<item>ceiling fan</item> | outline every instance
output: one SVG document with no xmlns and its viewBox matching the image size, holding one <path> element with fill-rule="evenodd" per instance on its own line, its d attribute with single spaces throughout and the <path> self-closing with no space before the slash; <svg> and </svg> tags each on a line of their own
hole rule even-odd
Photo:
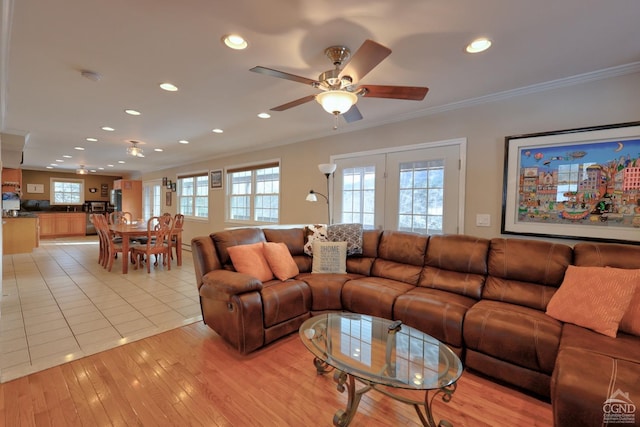
<svg viewBox="0 0 640 427">
<path fill-rule="evenodd" d="M 330 46 L 324 52 L 336 68 L 321 73 L 316 80 L 260 66 L 253 67 L 249 71 L 306 84 L 322 91 L 318 94 L 306 96 L 270 109 L 274 111 L 283 111 L 300 105 L 315 99 L 328 112 L 335 115 L 336 119 L 341 114 L 348 123 L 363 119 L 356 105 L 359 96 L 368 97 L 413 100 L 422 101 L 429 90 L 427 87 L 376 85 L 358 85 L 359 81 L 391 53 L 390 49 L 371 40 L 366 40 L 355 53 L 352 57 L 351 52 L 346 46 Z"/>
</svg>

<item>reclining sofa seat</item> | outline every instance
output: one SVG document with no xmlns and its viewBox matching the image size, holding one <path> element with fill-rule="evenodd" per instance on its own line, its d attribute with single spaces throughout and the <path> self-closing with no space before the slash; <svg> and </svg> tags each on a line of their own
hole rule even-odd
<svg viewBox="0 0 640 427">
<path fill-rule="evenodd" d="M 550 382 L 561 338 L 562 323 L 546 315 L 545 310 L 550 299 L 562 282 L 565 271 L 572 260 L 572 250 L 571 246 L 543 241 L 495 238 L 490 243 L 488 259 L 488 273 L 481 300 L 469 309 L 464 320 L 464 340 L 466 347 L 466 366 L 503 381 L 526 389 L 549 398 Z"/>
<path fill-rule="evenodd" d="M 194 259 L 196 265 L 196 276 L 198 281 L 203 320 L 229 343 L 241 353 L 249 353 L 285 335 L 295 332 L 304 321 L 310 317 L 311 303 L 311 291 L 308 285 L 300 280 L 292 279 L 285 281 L 274 279 L 263 283 L 252 276 L 235 272 L 228 253 L 227 248 L 231 246 L 256 243 L 266 241 L 263 231 L 256 228 L 244 228 L 223 231 L 214 233 L 207 237 L 193 239 L 191 244 L 213 260 L 205 261 L 199 256 Z M 305 268 L 304 259 L 297 255 L 299 267 Z"/>
<path fill-rule="evenodd" d="M 603 403 L 619 390 L 624 393 L 629 393 L 629 397 L 638 407 L 640 378 L 640 338 L 619 330 L 615 339 L 569 323 L 564 323 L 559 350 L 551 381 L 551 394 L 553 405 L 554 425 L 558 426 L 581 425 L 579 426 L 603 425 Z M 578 266 L 591 266 L 640 269 L 640 246 L 599 243 L 579 243 L 574 246 L 574 264 Z M 640 425 L 640 415 L 636 409 L 635 420 L 636 425 Z"/>
<path fill-rule="evenodd" d="M 414 288 L 418 283 L 424 260 L 424 255 L 429 237 L 426 236 L 394 231 L 384 231 L 381 236 L 378 247 L 378 255 L 373 262 L 370 276 L 352 280 L 345 283 L 342 290 L 342 305 L 344 309 L 358 313 L 371 315 L 388 319 L 393 319 L 393 309 L 395 301 L 399 296 Z"/>
<path fill-rule="evenodd" d="M 395 301 L 393 317 L 430 335 L 448 345 L 463 361 L 463 321 L 466 313 L 481 297 L 487 271 L 487 254 L 490 241 L 486 239 L 462 235 L 433 235 L 429 239 L 418 283 L 416 287 L 401 295 Z"/>
</svg>

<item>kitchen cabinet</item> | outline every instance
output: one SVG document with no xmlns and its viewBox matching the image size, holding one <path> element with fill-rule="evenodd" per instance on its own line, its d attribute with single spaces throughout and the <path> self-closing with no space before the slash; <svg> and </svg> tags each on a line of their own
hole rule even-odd
<svg viewBox="0 0 640 427">
<path fill-rule="evenodd" d="M 37 247 L 39 242 L 38 233 L 38 217 L 2 218 L 3 224 L 3 254 L 6 255 L 24 253 L 31 253 L 35 247 Z"/>
<path fill-rule="evenodd" d="M 53 237 L 76 236 L 84 236 L 86 231 L 86 213 L 40 213 L 38 215 L 40 222 L 40 238 Z"/>
</svg>

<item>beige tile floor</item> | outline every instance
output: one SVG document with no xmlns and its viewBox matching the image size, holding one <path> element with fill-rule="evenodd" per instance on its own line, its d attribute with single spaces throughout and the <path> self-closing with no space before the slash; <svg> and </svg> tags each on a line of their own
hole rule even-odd
<svg viewBox="0 0 640 427">
<path fill-rule="evenodd" d="M 50 239 L 41 241 L 40 247 L 30 254 L 4 255 L 0 305 L 0 383 L 178 327 L 202 320 L 198 299 L 191 253 L 183 250 L 183 266 L 177 267 L 174 259 L 171 270 L 161 266 L 152 267 L 150 275 L 145 270 L 129 268 L 129 274 L 122 275 L 122 256 L 115 261 L 111 273 L 104 269 L 97 263 L 98 241 L 96 235 L 78 238 Z"/>
</svg>

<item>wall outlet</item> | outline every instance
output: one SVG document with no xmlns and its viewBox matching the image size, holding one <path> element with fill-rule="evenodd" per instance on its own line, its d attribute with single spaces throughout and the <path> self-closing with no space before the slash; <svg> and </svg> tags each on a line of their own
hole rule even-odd
<svg viewBox="0 0 640 427">
<path fill-rule="evenodd" d="M 491 223 L 490 216 L 490 214 L 477 214 L 476 217 L 476 226 L 483 227 L 490 227 Z"/>
</svg>

